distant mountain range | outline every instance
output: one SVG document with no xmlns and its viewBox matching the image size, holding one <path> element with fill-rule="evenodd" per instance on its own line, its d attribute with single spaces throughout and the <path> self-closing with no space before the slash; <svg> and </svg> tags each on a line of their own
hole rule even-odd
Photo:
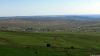
<svg viewBox="0 0 100 56">
<path fill-rule="evenodd" d="M 63 20 L 69 19 L 74 20 L 100 20 L 100 15 L 53 15 L 51 16 L 19 16 L 7 17 L 0 17 L 0 19 L 18 19 L 31 20 L 33 19 L 34 21 L 34 19 L 39 20 L 43 19 L 42 20 L 44 19 L 45 20 L 56 20 L 54 19 L 59 20 L 60 18 L 60 20 L 64 19 Z"/>
</svg>

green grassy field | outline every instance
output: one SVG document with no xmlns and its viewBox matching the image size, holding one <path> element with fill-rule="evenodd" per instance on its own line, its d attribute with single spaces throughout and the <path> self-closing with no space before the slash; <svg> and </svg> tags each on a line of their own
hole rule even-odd
<svg viewBox="0 0 100 56">
<path fill-rule="evenodd" d="M 56 32 L 50 33 L 52 32 L 46 33 L 33 33 L 17 32 L 0 32 L 0 56 L 90 56 L 90 54 L 91 54 L 99 53 L 100 45 L 100 34 L 98 33 L 74 33 L 68 32 L 70 33 L 66 32 L 68 33 L 54 33 Z M 48 47 L 45 45 L 49 43 L 51 46 L 52 47 Z"/>
</svg>

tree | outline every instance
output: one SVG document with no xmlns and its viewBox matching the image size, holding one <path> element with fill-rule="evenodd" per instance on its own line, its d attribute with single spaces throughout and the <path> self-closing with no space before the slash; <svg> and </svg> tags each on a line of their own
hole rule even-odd
<svg viewBox="0 0 100 56">
<path fill-rule="evenodd" d="M 27 28 L 24 30 L 30 32 L 34 29 L 32 27 L 28 27 L 30 28 Z"/>
</svg>

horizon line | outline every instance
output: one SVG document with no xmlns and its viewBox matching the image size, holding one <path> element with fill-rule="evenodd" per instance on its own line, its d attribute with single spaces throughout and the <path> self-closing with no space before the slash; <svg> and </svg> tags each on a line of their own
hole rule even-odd
<svg viewBox="0 0 100 56">
<path fill-rule="evenodd" d="M 0 16 L 1 17 L 19 17 L 32 16 L 75 16 L 88 15 L 100 15 L 100 14 L 67 14 L 65 15 L 20 15 L 12 16 L 14 15 L 10 16 Z"/>
</svg>

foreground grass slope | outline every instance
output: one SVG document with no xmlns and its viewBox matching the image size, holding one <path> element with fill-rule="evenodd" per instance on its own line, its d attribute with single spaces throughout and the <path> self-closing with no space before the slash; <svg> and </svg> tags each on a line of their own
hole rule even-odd
<svg viewBox="0 0 100 56">
<path fill-rule="evenodd" d="M 6 43 L 9 42 L 15 44 L 25 45 L 40 46 L 46 46 L 47 43 L 49 43 L 54 47 L 69 47 L 73 46 L 77 48 L 100 48 L 100 42 L 99 44 L 100 40 L 100 36 L 98 32 L 98 34 L 92 33 L 83 33 L 85 34 L 81 33 L 30 33 L 16 32 L 0 32 L 0 40 L 7 40 L 5 41 Z M 1 45 L 2 43 L 4 41 L 1 41 Z"/>
<path fill-rule="evenodd" d="M 89 56 L 91 54 L 95 53 L 99 53 L 100 46 L 99 39 L 100 41 L 100 37 L 99 33 L 49 33 L 51 32 L 47 33 L 33 33 L 17 32 L 0 32 L 0 56 Z M 46 47 L 47 42 L 48 43 L 52 46 L 50 47 Z M 74 48 L 71 48 L 72 47 Z"/>
<path fill-rule="evenodd" d="M 74 49 L 60 48 L 53 48 L 41 47 L 37 47 L 27 48 L 23 48 L 19 47 L 21 48 L 17 47 L 5 46 L 3 46 L 1 44 L 0 49 L 0 56 L 90 56 L 90 54 L 93 54 L 97 52 L 98 51 L 94 52 L 93 50 L 91 51 L 92 50 L 80 49 Z"/>
</svg>

